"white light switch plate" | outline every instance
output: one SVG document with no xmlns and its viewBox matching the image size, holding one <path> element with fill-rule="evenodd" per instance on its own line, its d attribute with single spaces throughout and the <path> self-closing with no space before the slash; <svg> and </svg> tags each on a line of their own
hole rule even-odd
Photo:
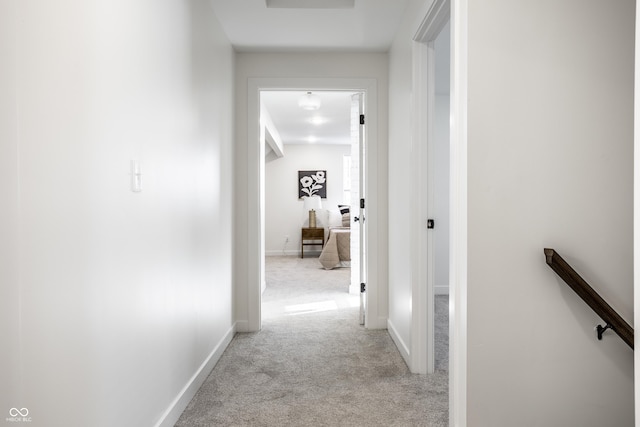
<svg viewBox="0 0 640 427">
<path fill-rule="evenodd" d="M 131 160 L 131 192 L 141 192 L 141 176 L 140 165 L 137 160 Z"/>
</svg>

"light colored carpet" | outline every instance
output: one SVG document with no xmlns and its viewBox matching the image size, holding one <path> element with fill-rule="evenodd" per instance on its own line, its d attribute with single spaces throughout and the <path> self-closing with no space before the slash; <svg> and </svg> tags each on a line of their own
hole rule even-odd
<svg viewBox="0 0 640 427">
<path fill-rule="evenodd" d="M 237 334 L 211 374 L 183 413 L 175 426 L 448 426 L 447 321 L 447 297 L 438 297 L 436 315 L 436 361 L 437 373 L 430 375 L 411 375 L 386 330 L 367 330 L 358 324 L 358 295 L 348 295 L 349 269 L 322 270 L 317 258 L 267 257 L 267 289 L 263 296 L 263 329 L 259 333 Z"/>
</svg>

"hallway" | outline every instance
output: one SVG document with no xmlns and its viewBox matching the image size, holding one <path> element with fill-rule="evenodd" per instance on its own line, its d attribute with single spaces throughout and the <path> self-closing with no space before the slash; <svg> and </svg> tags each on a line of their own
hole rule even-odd
<svg viewBox="0 0 640 427">
<path fill-rule="evenodd" d="M 267 287 L 263 300 L 263 330 L 258 333 L 237 334 L 211 374 L 175 425 L 184 427 L 219 425 L 252 426 L 314 425 L 341 426 L 448 426 L 448 397 L 446 297 L 438 297 L 438 328 L 437 373 L 426 376 L 411 374 L 386 330 L 366 330 L 358 324 L 358 295 L 348 295 L 349 269 L 322 270 L 316 258 L 266 257 Z"/>
<path fill-rule="evenodd" d="M 358 423 L 396 416 L 390 424 L 439 417 L 426 403 L 439 389 L 450 395 L 449 420 L 452 426 L 633 426 L 640 403 L 640 356 L 610 333 L 599 341 L 593 329 L 600 321 L 582 300 L 569 292 L 545 263 L 542 248 L 553 247 L 563 253 L 628 323 L 640 324 L 640 282 L 634 268 L 639 264 L 640 194 L 638 114 L 637 15 L 636 1 L 596 2 L 577 1 L 303 0 L 320 5 L 353 3 L 353 8 L 294 8 L 301 0 L 192 0 L 173 2 L 0 0 L 0 7 L 0 221 L 0 412 L 10 424 L 25 413 L 32 426 L 167 427 L 179 425 L 246 424 L 275 416 L 281 421 Z M 366 189 L 369 309 L 376 309 L 364 331 L 351 320 L 358 308 L 324 302 L 308 313 L 264 318 L 265 328 L 259 333 L 262 227 L 260 221 L 262 156 L 259 93 L 285 87 L 309 91 L 366 88 Z M 419 197 L 429 165 L 416 155 L 429 133 L 424 95 L 430 81 L 430 27 L 446 11 L 451 17 L 450 159 L 450 344 L 449 389 L 442 373 L 420 378 L 408 374 L 405 361 L 416 371 L 424 341 L 424 289 L 419 279 L 429 248 L 418 238 L 432 218 L 438 228 L 443 219 L 422 214 Z M 327 163 L 308 155 L 294 170 L 326 170 Z M 292 202 L 298 202 L 296 173 L 280 189 Z M 330 174 L 327 185 L 339 189 L 341 181 Z M 390 335 L 403 357 L 390 344 Z"/>
</svg>

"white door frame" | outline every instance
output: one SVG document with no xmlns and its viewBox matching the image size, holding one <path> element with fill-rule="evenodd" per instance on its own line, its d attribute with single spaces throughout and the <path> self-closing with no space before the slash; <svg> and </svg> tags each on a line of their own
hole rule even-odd
<svg viewBox="0 0 640 427">
<path fill-rule="evenodd" d="M 467 135 L 468 59 L 468 0 L 451 0 L 451 117 L 450 140 L 451 147 L 450 156 L 451 160 L 450 183 L 450 285 L 449 372 L 450 426 L 466 427 L 467 423 L 467 252 L 468 245 L 467 218 L 467 148 L 468 144 Z"/>
<path fill-rule="evenodd" d="M 366 266 L 377 266 L 387 262 L 381 259 L 382 252 L 378 249 L 382 228 L 379 223 L 379 213 L 383 207 L 379 205 L 378 167 L 377 102 L 377 79 L 323 78 L 248 78 L 248 225 L 248 250 L 247 257 L 248 281 L 247 304 L 248 310 L 247 331 L 259 331 L 261 327 L 261 297 L 264 278 L 264 148 L 260 141 L 260 109 L 259 100 L 261 91 L 293 90 L 338 91 L 343 90 L 365 93 L 365 107 L 367 124 L 365 127 L 367 147 L 366 154 L 366 173 L 367 191 L 366 198 L 367 214 L 365 225 L 367 236 L 366 256 L 368 260 Z M 380 281 L 387 278 L 380 278 L 375 268 L 368 267 L 367 276 L 366 328 L 381 329 L 386 327 L 386 316 L 381 319 L 381 314 L 387 312 L 382 305 L 387 304 L 387 298 L 381 290 Z"/>
<path fill-rule="evenodd" d="M 640 29 L 638 25 L 640 22 L 640 8 L 636 1 L 635 51 L 634 96 L 634 222 L 634 313 L 634 325 L 640 325 L 640 274 L 637 273 L 640 271 Z M 636 426 L 640 426 L 640 352 L 634 352 L 635 424 Z"/>
<path fill-rule="evenodd" d="M 433 48 L 429 46 L 449 17 L 451 26 L 450 161 L 450 265 L 449 324 L 449 426 L 466 427 L 467 364 L 467 92 L 468 0 L 435 0 L 430 6 L 417 28 L 413 46 L 414 122 L 413 134 L 416 152 L 413 167 L 413 178 L 419 183 L 425 182 L 427 175 L 425 170 L 429 163 L 427 146 L 421 142 L 427 141 L 431 130 L 429 121 L 422 120 L 433 112 L 433 105 L 429 105 L 429 89 L 433 90 Z M 412 361 L 417 371 L 433 371 L 433 348 L 427 344 L 433 341 L 433 297 L 433 290 L 425 285 L 432 269 L 421 262 L 429 249 L 429 241 L 425 222 L 428 213 L 429 199 L 425 197 L 414 202 L 414 225 L 420 234 L 412 241 L 413 265 Z"/>
</svg>

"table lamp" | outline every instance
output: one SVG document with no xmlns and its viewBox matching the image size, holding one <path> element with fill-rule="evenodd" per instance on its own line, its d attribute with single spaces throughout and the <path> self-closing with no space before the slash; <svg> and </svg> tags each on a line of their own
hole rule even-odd
<svg viewBox="0 0 640 427">
<path fill-rule="evenodd" d="M 316 228 L 316 209 L 321 209 L 322 207 L 321 202 L 321 198 L 318 196 L 309 196 L 304 198 L 304 209 L 308 211 L 309 215 L 309 228 Z"/>
</svg>

